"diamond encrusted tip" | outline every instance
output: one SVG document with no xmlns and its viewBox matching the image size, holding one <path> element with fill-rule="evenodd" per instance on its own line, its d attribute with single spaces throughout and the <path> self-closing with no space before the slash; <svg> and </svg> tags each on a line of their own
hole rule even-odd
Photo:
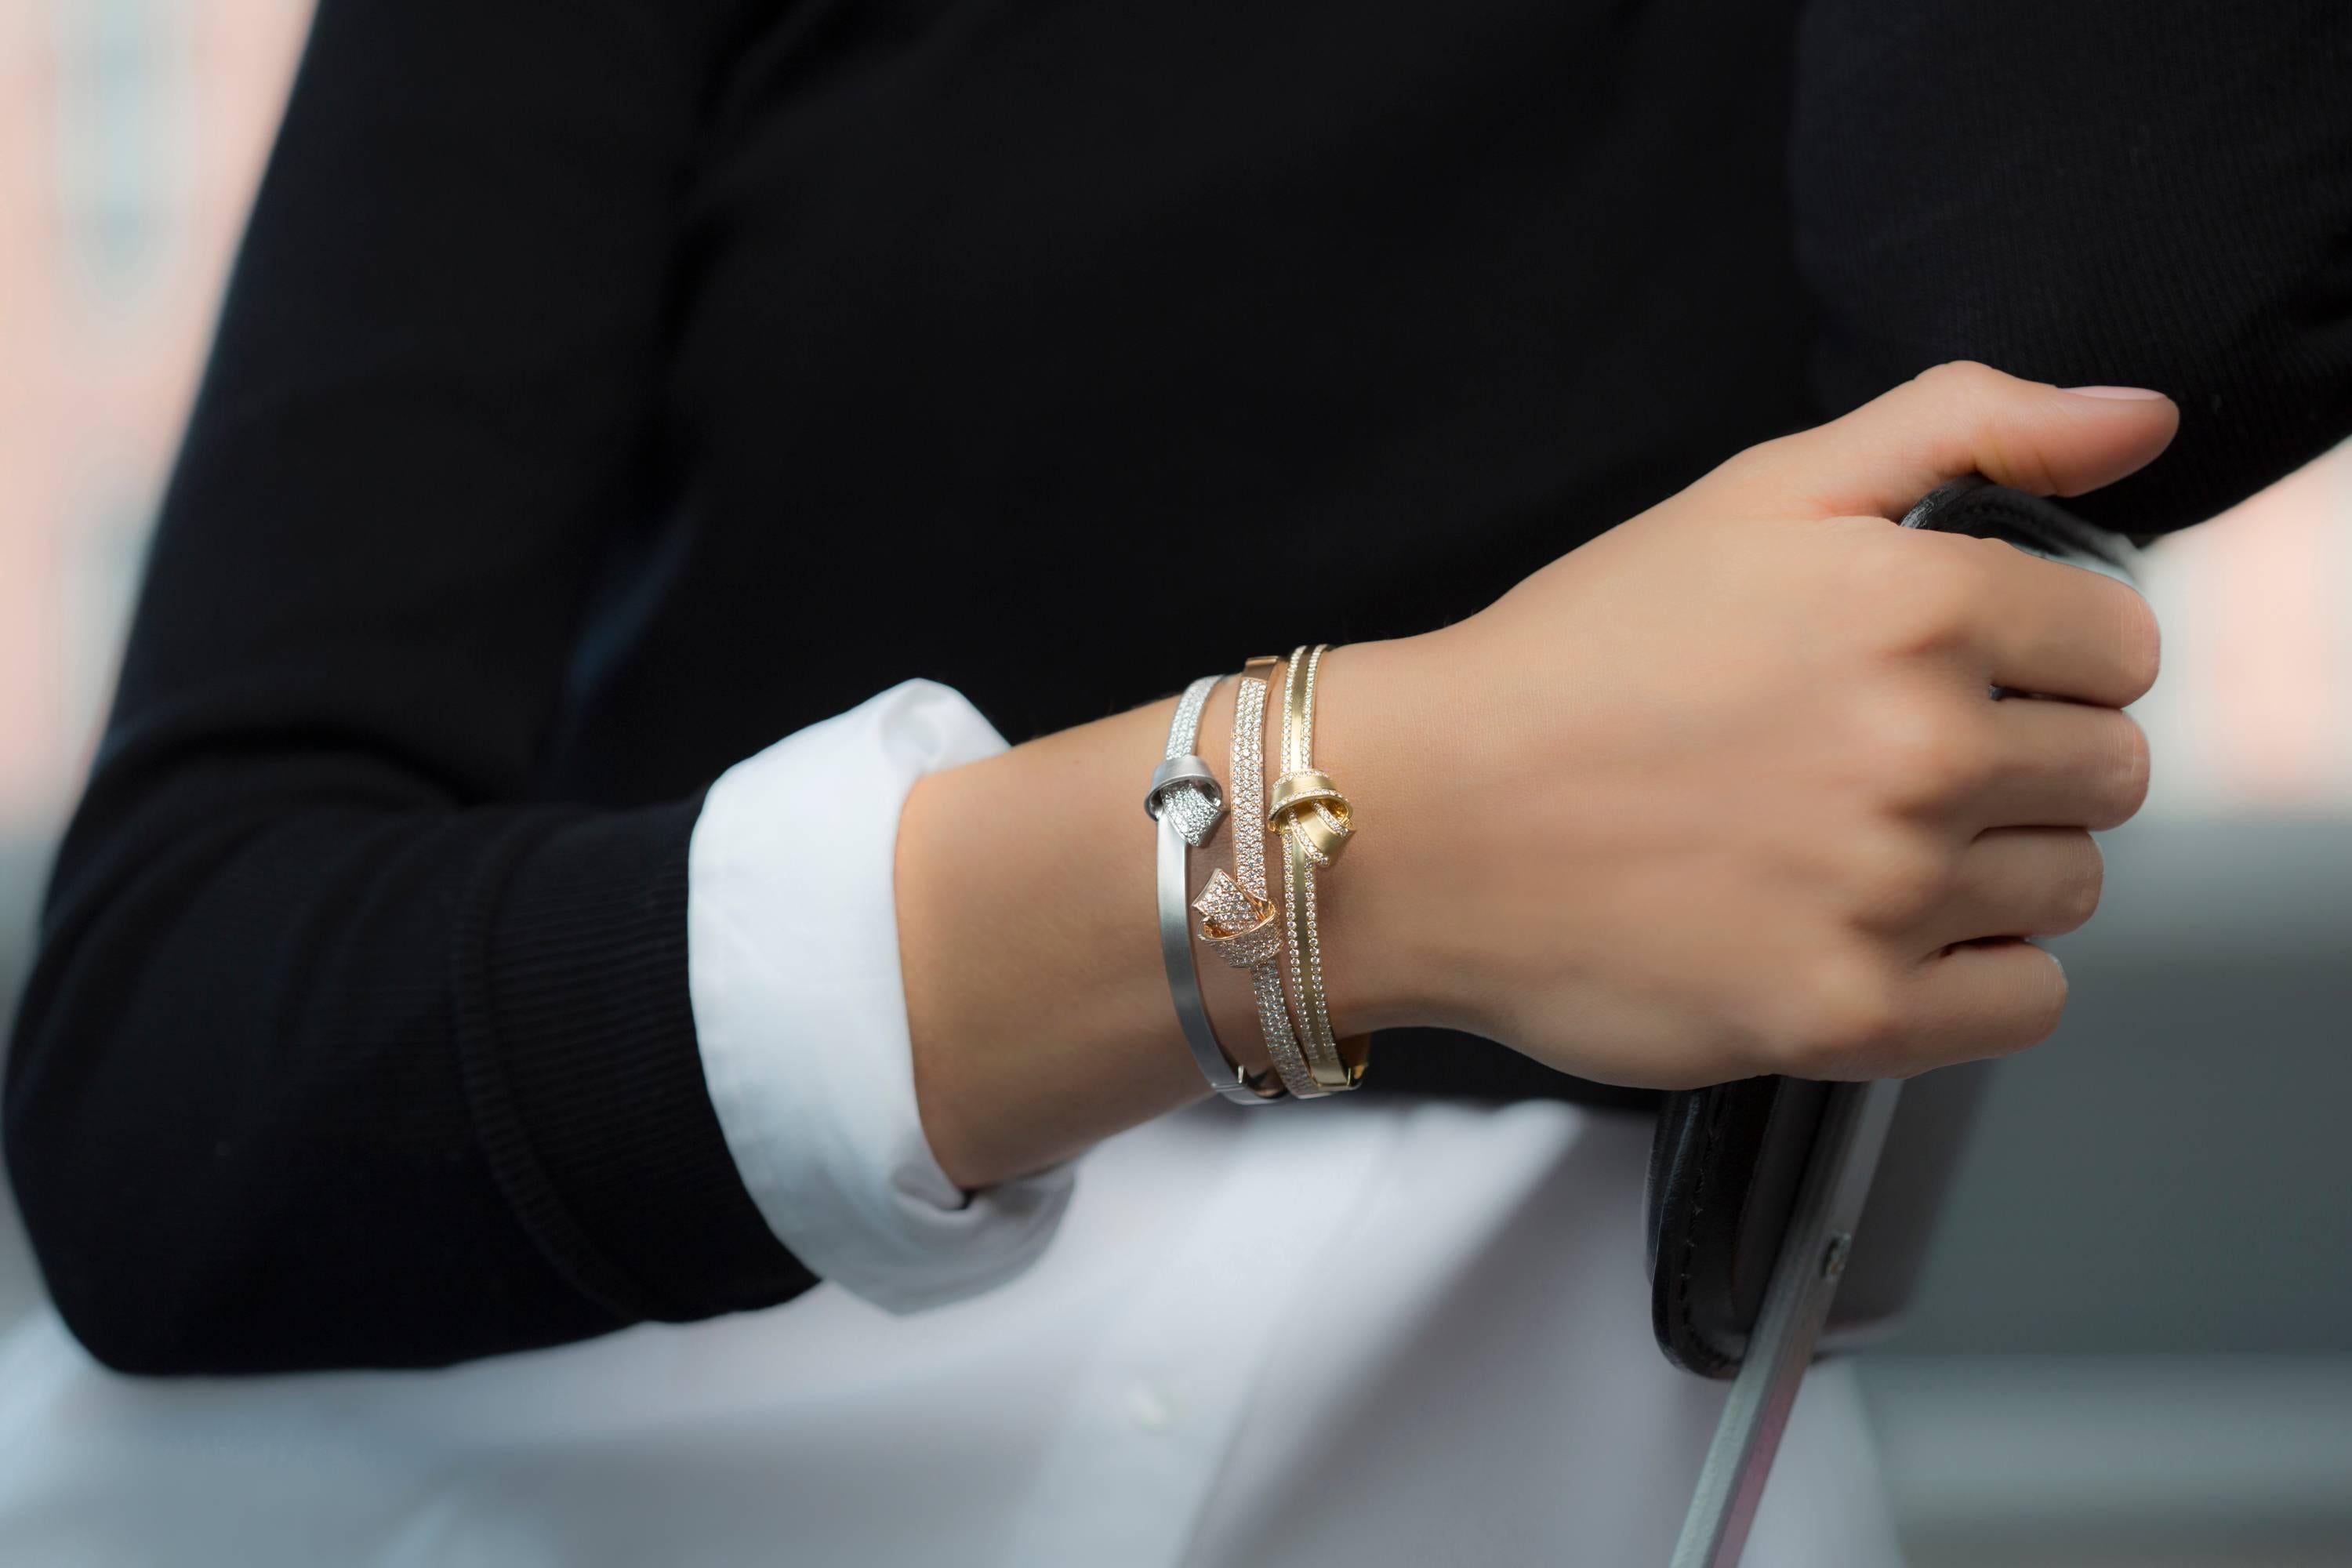
<svg viewBox="0 0 2352 1568">
<path fill-rule="evenodd" d="M 1271 902 L 1252 895 L 1222 868 L 1217 868 L 1192 906 L 1203 918 L 1199 938 L 1233 968 L 1248 968 L 1279 952 L 1283 937 Z"/>
<path fill-rule="evenodd" d="M 1202 894 L 1192 904 L 1203 917 L 1213 935 L 1229 936 L 1255 924 L 1265 913 L 1265 901 L 1252 897 L 1222 867 L 1213 870 Z"/>
<path fill-rule="evenodd" d="M 1172 718 L 1162 766 L 1155 773 L 1153 791 L 1160 804 L 1157 815 L 1170 821 L 1191 847 L 1203 846 L 1223 809 L 1223 797 L 1195 785 L 1160 787 L 1173 763 L 1187 763 L 1200 776 L 1210 777 L 1205 763 L 1193 754 L 1202 709 L 1222 676 L 1213 675 L 1194 679 L 1181 694 Z"/>
<path fill-rule="evenodd" d="M 1222 805 L 1198 788 L 1180 784 L 1169 789 L 1161 798 L 1161 817 L 1172 824 L 1189 846 L 1198 847 L 1205 843 L 1222 812 Z"/>
</svg>

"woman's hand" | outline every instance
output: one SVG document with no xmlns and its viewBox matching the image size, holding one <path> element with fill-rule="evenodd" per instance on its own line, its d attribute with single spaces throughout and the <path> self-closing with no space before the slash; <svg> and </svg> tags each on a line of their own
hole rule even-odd
<svg viewBox="0 0 2352 1568">
<path fill-rule="evenodd" d="M 2104 577 L 1973 540 L 1900 531 L 1888 521 L 1940 481 L 1972 470 L 2042 493 L 2075 494 L 2137 469 L 2168 441 L 2176 414 L 2166 400 L 2077 395 L 1961 365 L 1937 371 L 1830 426 L 1746 452 L 1682 494 L 1542 570 L 1471 621 L 1423 637 L 1336 648 L 1320 668 L 1316 755 L 1353 800 L 1360 831 L 1320 901 L 1328 988 L 1339 1033 L 1413 1023 L 1467 1026 L 1587 1078 L 1685 1086 L 1774 1071 L 1816 1076 L 1896 1074 L 2025 1045 L 2050 1032 L 2064 997 L 2056 963 L 2017 938 L 2073 929 L 2096 901 L 2100 861 L 2084 829 L 2122 822 L 2142 799 L 2147 755 L 2137 726 L 2118 711 L 2154 680 L 2158 634 L 2138 595 Z M 1163 746 L 1173 700 L 1163 700 L 919 781 L 898 825 L 896 901 L 918 1100 L 929 1142 L 950 1176 L 973 1188 L 1038 1168 L 1206 1092 L 1176 1030 L 1152 922 L 1152 854 L 1137 784 Z M 1207 961 L 1196 965 L 1221 1039 L 1253 1067 L 1265 1061 L 1245 975 Z M 1204 713 L 1199 753 L 1222 766 L 1231 730 L 1229 694 Z M 1990 683 L 2074 700 L 1992 702 Z M 1230 813 L 1193 873 L 1229 858 Z"/>
<path fill-rule="evenodd" d="M 2102 861 L 2087 831 L 2126 820 L 2143 801 L 2149 765 L 2143 733 L 2119 709 L 2147 692 L 2158 674 L 2158 630 L 2143 599 L 2116 581 L 1981 540 L 1897 529 L 1890 521 L 1940 481 L 1972 471 L 2042 494 L 2076 495 L 2141 468 L 2170 440 L 2177 410 L 2156 394 L 2071 393 L 1963 363 L 1937 368 L 1837 422 L 1744 452 L 1685 491 L 1540 571 L 1475 618 L 1427 637 L 1339 649 L 1325 660 L 1319 750 L 1356 802 L 1363 831 L 1327 895 L 1334 1005 L 1360 998 L 1356 1024 L 1443 1021 L 1497 1038 L 1561 1068 L 1605 1081 L 1678 1088 L 1767 1072 L 1832 1078 L 1900 1075 L 2039 1042 L 2058 1022 L 2066 986 L 2057 961 L 2021 939 L 2074 930 L 2097 904 Z M 2068 700 L 1990 700 L 1993 683 Z"/>
</svg>

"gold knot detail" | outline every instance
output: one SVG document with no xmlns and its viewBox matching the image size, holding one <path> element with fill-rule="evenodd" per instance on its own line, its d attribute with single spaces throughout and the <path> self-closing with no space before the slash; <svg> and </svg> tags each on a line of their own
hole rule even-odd
<svg viewBox="0 0 2352 1568">
<path fill-rule="evenodd" d="M 1354 832 L 1350 804 L 1326 773 L 1311 767 L 1285 774 L 1276 782 L 1270 795 L 1266 820 L 1269 829 L 1296 831 L 1312 863 L 1319 869 L 1334 865 Z"/>
</svg>

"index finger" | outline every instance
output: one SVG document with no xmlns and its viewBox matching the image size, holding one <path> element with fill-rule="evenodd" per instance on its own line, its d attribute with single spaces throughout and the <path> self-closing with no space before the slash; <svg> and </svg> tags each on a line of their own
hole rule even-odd
<svg viewBox="0 0 2352 1568">
<path fill-rule="evenodd" d="M 2140 468 L 2162 451 L 2177 429 L 2179 411 L 2167 397 L 2137 389 L 2064 389 L 2020 379 L 1979 364 L 1957 363 L 1937 366 L 1830 423 L 1753 448 L 1740 459 L 1743 482 L 1765 485 L 1783 504 L 1825 516 L 1865 514 L 1896 518 L 1937 484 L 1973 472 L 2033 494 L 2070 496 L 2100 488 Z"/>
<path fill-rule="evenodd" d="M 2158 677 L 2161 638 L 2158 621 L 2145 598 L 2125 583 L 2089 569 L 2034 555 L 2001 541 L 1948 537 L 1973 551 L 1983 579 L 1972 639 L 1989 683 L 2021 692 L 2121 708 L 2146 695 Z"/>
</svg>

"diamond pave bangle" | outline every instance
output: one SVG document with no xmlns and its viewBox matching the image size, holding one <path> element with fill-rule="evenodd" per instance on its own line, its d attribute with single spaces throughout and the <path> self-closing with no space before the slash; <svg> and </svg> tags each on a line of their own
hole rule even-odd
<svg viewBox="0 0 2352 1568">
<path fill-rule="evenodd" d="M 1165 758 L 1154 771 L 1145 802 L 1146 814 L 1155 820 L 1158 847 L 1156 883 L 1158 924 L 1162 955 L 1176 1015 L 1188 1046 L 1209 1085 L 1223 1099 L 1244 1104 L 1263 1104 L 1286 1093 L 1265 1074 L 1253 1079 L 1223 1051 L 1211 1026 L 1193 963 L 1186 909 L 1188 848 L 1205 842 L 1224 806 L 1213 773 L 1194 754 L 1200 714 L 1220 676 L 1194 679 L 1179 700 L 1171 726 Z"/>
<path fill-rule="evenodd" d="M 1265 847 L 1263 758 L 1266 700 L 1277 658 L 1266 657 L 1249 659 L 1237 687 L 1232 741 L 1234 874 L 1217 868 L 1192 907 L 1201 914 L 1199 938 L 1228 965 L 1249 972 L 1268 1056 L 1291 1095 L 1308 1099 L 1323 1095 L 1300 1049 L 1287 1013 L 1279 964 L 1285 941 L 1282 923 L 1268 896 Z"/>
<path fill-rule="evenodd" d="M 1327 1093 L 1353 1089 L 1365 1072 L 1370 1037 L 1335 1039 L 1329 1022 L 1317 921 L 1317 870 L 1333 867 L 1355 831 L 1350 806 L 1329 777 L 1311 763 L 1315 676 L 1328 644 L 1294 649 L 1286 673 L 1281 768 L 1266 806 L 1266 826 L 1281 835 L 1285 863 L 1283 912 L 1286 949 L 1300 1043 L 1316 1084 Z"/>
</svg>

